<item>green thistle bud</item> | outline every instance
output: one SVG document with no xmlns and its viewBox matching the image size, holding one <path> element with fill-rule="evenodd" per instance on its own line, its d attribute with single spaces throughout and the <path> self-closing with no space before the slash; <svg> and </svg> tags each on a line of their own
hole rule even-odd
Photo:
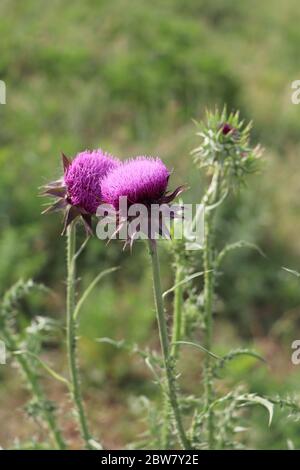
<svg viewBox="0 0 300 470">
<path fill-rule="evenodd" d="M 262 152 L 259 146 L 253 147 L 250 142 L 251 123 L 245 124 L 243 120 L 240 121 L 239 112 L 228 113 L 224 107 L 223 111 L 207 112 L 205 121 L 198 124 L 199 130 L 196 134 L 201 140 L 201 144 L 192 153 L 196 165 L 200 168 L 206 168 L 213 170 L 219 167 L 223 182 L 227 183 L 227 187 L 238 186 L 244 182 L 245 177 L 249 174 L 257 171 L 257 164 Z"/>
</svg>

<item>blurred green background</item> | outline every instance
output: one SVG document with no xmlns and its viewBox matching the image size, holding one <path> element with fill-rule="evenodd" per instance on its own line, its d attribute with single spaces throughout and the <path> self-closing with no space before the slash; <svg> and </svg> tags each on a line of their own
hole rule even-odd
<svg viewBox="0 0 300 470">
<path fill-rule="evenodd" d="M 215 350 L 222 352 L 241 345 L 256 347 L 269 361 L 267 367 L 240 360 L 229 370 L 227 381 L 237 383 L 247 380 L 251 391 L 274 394 L 298 392 L 300 385 L 300 369 L 290 363 L 291 341 L 300 338 L 299 322 L 300 282 L 280 267 L 300 269 L 300 140 L 299 127 L 300 107 L 291 104 L 291 82 L 300 78 L 298 54 L 300 35 L 297 0 L 246 0 L 239 2 L 232 0 L 95 0 L 64 2 L 2 0 L 0 4 L 0 77 L 7 85 L 7 104 L 0 107 L 0 294 L 21 277 L 31 277 L 51 287 L 56 293 L 24 304 L 23 316 L 48 315 L 64 322 L 64 300 L 65 250 L 59 215 L 40 216 L 43 200 L 38 197 L 38 187 L 61 174 L 60 151 L 70 156 L 84 149 L 100 147 L 123 158 L 139 154 L 158 155 L 174 168 L 171 184 L 187 183 L 191 188 L 184 198 L 188 202 L 199 202 L 208 181 L 193 167 L 190 152 L 197 143 L 193 119 L 200 120 L 206 108 L 227 104 L 229 109 L 240 109 L 243 118 L 254 121 L 253 140 L 265 146 L 265 162 L 260 175 L 250 178 L 246 190 L 226 201 L 218 229 L 219 244 L 242 239 L 258 244 L 266 254 L 266 259 L 251 251 L 241 249 L 228 257 L 218 287 L 219 295 Z M 138 396 L 154 397 L 156 393 L 149 374 L 140 360 L 105 344 L 96 343 L 95 338 L 105 336 L 157 347 L 148 261 L 142 245 L 136 244 L 132 255 L 122 252 L 121 244 L 114 242 L 108 247 L 95 238 L 89 244 L 79 264 L 82 288 L 104 267 L 121 266 L 120 270 L 102 283 L 89 298 L 82 313 L 80 351 L 85 390 L 95 433 L 101 433 L 107 446 L 119 448 L 129 443 L 144 426 L 139 415 Z M 0 367 L 0 421 L 8 424 L 0 432 L 0 445 L 10 445 L 16 437 L 27 439 L 34 431 L 21 409 L 27 397 L 14 370 L 9 367 Z M 250 446 L 258 448 L 287 448 L 290 444 L 300 447 L 300 425 L 290 423 L 277 411 L 273 425 L 268 429 L 265 411 L 253 409 L 249 417 L 247 439 Z M 183 383 L 197 383 L 202 357 L 189 357 L 187 352 L 182 361 Z M 169 252 L 162 247 L 163 281 L 166 288 L 173 284 Z M 59 371 L 65 370 L 61 346 L 56 344 L 48 350 L 48 358 Z M 64 400 L 62 389 L 48 384 L 52 398 Z M 71 426 L 66 424 L 66 430 L 75 447 L 77 436 Z"/>
</svg>

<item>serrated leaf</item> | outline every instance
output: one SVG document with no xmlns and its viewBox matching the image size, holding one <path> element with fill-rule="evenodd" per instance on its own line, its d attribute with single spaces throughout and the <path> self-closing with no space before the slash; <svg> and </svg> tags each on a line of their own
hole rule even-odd
<svg viewBox="0 0 300 470">
<path fill-rule="evenodd" d="M 259 404 L 266 408 L 269 414 L 269 427 L 271 424 L 273 419 L 274 409 L 274 404 L 266 398 L 255 394 L 247 394 L 240 397 L 237 397 L 237 401 L 245 401 L 245 404 L 241 406 L 246 406 L 249 404 Z"/>
</svg>

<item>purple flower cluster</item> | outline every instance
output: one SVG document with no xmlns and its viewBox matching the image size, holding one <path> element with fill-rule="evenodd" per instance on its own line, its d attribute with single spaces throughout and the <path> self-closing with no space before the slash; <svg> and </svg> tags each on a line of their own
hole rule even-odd
<svg viewBox="0 0 300 470">
<path fill-rule="evenodd" d="M 62 178 L 49 184 L 44 187 L 44 195 L 57 197 L 55 202 L 43 212 L 50 212 L 58 210 L 65 210 L 64 226 L 63 233 L 71 222 L 77 217 L 81 217 L 88 232 L 92 232 L 92 217 L 96 212 L 98 206 L 102 203 L 111 204 L 116 211 L 119 211 L 119 197 L 127 197 L 127 202 L 129 206 L 136 203 L 144 204 L 148 207 L 152 204 L 168 204 L 182 191 L 182 187 L 177 188 L 173 193 L 167 193 L 170 171 L 159 158 L 142 156 L 130 159 L 123 162 L 100 150 L 81 152 L 71 161 L 63 155 L 64 174 Z"/>
</svg>

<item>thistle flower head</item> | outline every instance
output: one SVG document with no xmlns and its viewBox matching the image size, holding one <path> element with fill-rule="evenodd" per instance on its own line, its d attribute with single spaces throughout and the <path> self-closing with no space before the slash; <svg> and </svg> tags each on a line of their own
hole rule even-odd
<svg viewBox="0 0 300 470">
<path fill-rule="evenodd" d="M 91 220 L 102 200 L 101 189 L 101 182 L 106 175 L 120 164 L 118 160 L 100 150 L 80 152 L 71 162 L 65 155 L 62 155 L 64 171 L 63 177 L 58 180 L 48 184 L 44 188 L 43 195 L 53 196 L 57 198 L 53 205 L 46 209 L 45 213 L 61 210 L 65 210 L 63 234 L 67 227 L 77 216 L 81 216 L 87 231 L 91 233 Z"/>
<path fill-rule="evenodd" d="M 129 216 L 123 213 L 120 203 L 120 198 L 127 198 L 127 205 L 129 208 L 136 204 L 142 205 L 146 209 L 143 216 L 139 215 L 142 220 L 139 231 L 134 233 L 127 232 L 128 236 L 125 246 L 129 242 L 131 246 L 138 233 L 143 233 L 147 238 L 151 238 L 156 234 L 168 236 L 170 235 L 164 222 L 164 216 L 153 218 L 151 212 L 153 205 L 160 207 L 168 204 L 184 190 L 183 186 L 178 187 L 174 192 L 167 192 L 169 179 L 171 173 L 162 161 L 158 158 L 139 156 L 128 160 L 112 171 L 102 180 L 101 190 L 103 202 L 112 205 L 117 214 L 117 232 L 120 232 L 122 228 L 137 219 L 136 215 Z M 172 213 L 171 217 L 177 216 Z"/>
<path fill-rule="evenodd" d="M 167 189 L 170 172 L 164 164 L 159 158 L 143 157 L 136 157 L 138 158 L 128 160 L 115 170 L 108 174 L 108 176 L 103 180 L 101 189 L 104 202 L 111 204 L 117 210 L 119 206 L 119 199 L 121 196 L 126 197 L 129 205 L 137 203 L 148 205 L 152 203 L 159 203 L 163 198 Z"/>
<path fill-rule="evenodd" d="M 80 207 L 90 214 L 95 214 L 98 207 L 101 201 L 101 183 L 103 178 L 113 169 L 118 165 L 118 161 L 109 155 L 104 153 L 100 150 L 96 150 L 92 151 L 85 151 L 78 154 L 68 166 L 64 175 L 64 183 L 67 189 L 68 199 L 71 205 Z"/>
<path fill-rule="evenodd" d="M 207 113 L 205 122 L 199 124 L 199 130 L 197 134 L 201 141 L 200 145 L 192 153 L 196 164 L 201 168 L 205 167 L 210 169 L 218 167 L 223 175 L 223 180 L 227 182 L 228 186 L 237 185 L 244 181 L 244 177 L 248 174 L 256 171 L 258 158 L 261 156 L 261 150 L 259 146 L 253 147 L 250 143 L 250 132 L 252 127 L 251 123 L 245 125 L 244 121 L 240 120 L 239 113 L 230 113 L 224 108 L 222 112 L 216 111 Z"/>
</svg>

